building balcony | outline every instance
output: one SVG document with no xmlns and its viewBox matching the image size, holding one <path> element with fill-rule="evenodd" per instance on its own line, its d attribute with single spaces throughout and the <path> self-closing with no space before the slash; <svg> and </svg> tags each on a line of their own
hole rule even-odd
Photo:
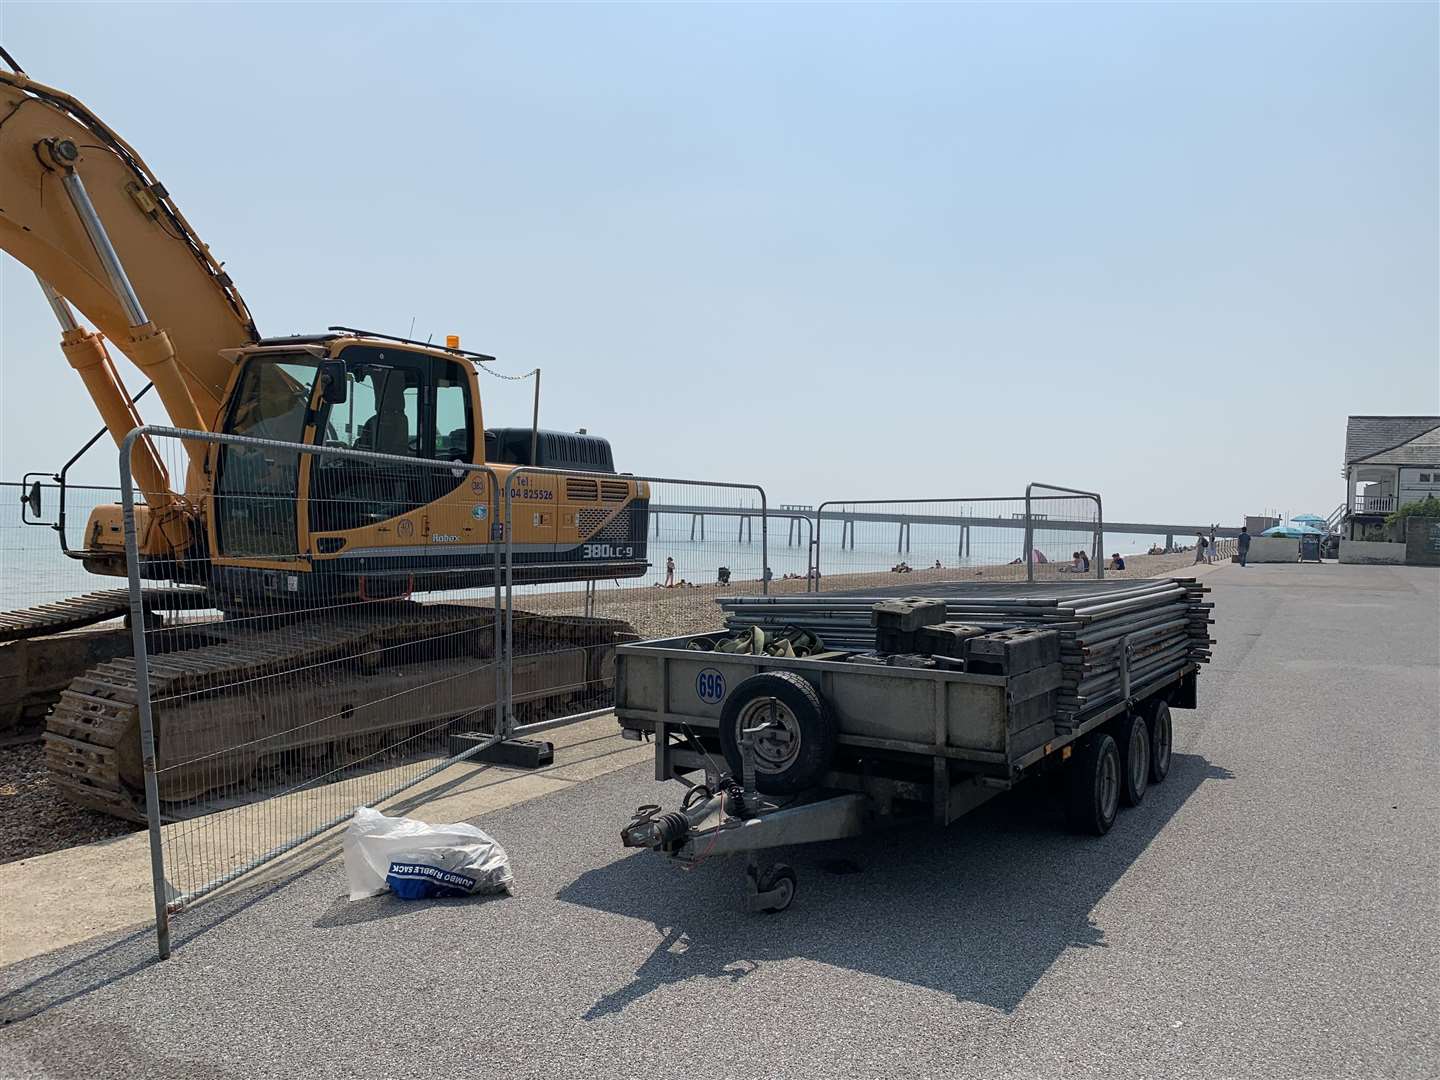
<svg viewBox="0 0 1440 1080">
<path fill-rule="evenodd" d="M 1396 495 L 1356 495 L 1353 500 L 1351 511 L 1353 515 L 1367 515 L 1382 516 L 1387 515 L 1396 509 Z"/>
</svg>

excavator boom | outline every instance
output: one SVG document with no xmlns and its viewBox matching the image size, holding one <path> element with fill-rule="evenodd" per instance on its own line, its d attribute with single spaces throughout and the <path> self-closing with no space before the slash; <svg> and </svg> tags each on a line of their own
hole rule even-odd
<svg viewBox="0 0 1440 1080">
<path fill-rule="evenodd" d="M 133 149 L 75 98 L 16 73 L 0 73 L 0 246 L 82 313 L 111 343 L 150 375 L 171 419 L 181 426 L 214 427 L 234 364 L 223 352 L 257 342 L 259 338 L 246 304 L 222 267 L 180 213 L 167 191 Z M 120 410 L 101 408 L 108 425 Z M 121 439 L 129 430 L 111 433 Z"/>
</svg>

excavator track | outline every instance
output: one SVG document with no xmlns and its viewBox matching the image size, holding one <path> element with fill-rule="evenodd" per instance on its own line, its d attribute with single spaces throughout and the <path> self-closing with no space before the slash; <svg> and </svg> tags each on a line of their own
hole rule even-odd
<svg viewBox="0 0 1440 1080">
<path fill-rule="evenodd" d="M 158 652 L 149 656 L 149 681 L 155 719 L 161 803 L 168 816 L 182 816 L 200 800 L 264 786 L 268 778 L 288 784 L 364 759 L 459 716 L 485 713 L 495 702 L 493 666 L 475 661 L 494 659 L 494 631 L 490 609 L 456 604 L 424 604 L 402 601 L 327 620 L 243 620 L 156 631 Z M 144 821 L 143 769 L 139 746 L 138 696 L 134 661 L 126 657 L 99 664 L 75 679 L 64 691 L 44 730 L 47 766 L 58 789 L 73 802 L 119 817 Z M 529 705 L 595 700 L 613 678 L 613 645 L 638 637 L 627 623 L 611 619 L 527 616 L 518 620 L 515 698 Z M 203 634 L 193 646 L 180 635 Z"/>
<path fill-rule="evenodd" d="M 37 739 L 45 716 L 58 701 L 62 691 L 77 675 L 104 661 L 130 655 L 132 646 L 128 623 L 130 605 L 128 589 L 111 589 L 0 614 L 0 734 L 35 732 Z M 164 619 L 162 612 L 203 609 L 211 604 L 204 589 L 178 589 L 173 587 L 144 589 L 143 596 L 148 625 L 154 626 Z"/>
<path fill-rule="evenodd" d="M 79 629 L 130 615 L 130 598 L 128 589 L 120 588 L 93 592 L 51 603 L 0 613 L 0 643 Z M 146 611 L 169 610 L 194 610 L 210 606 L 211 602 L 205 589 L 154 588 L 141 590 Z"/>
</svg>

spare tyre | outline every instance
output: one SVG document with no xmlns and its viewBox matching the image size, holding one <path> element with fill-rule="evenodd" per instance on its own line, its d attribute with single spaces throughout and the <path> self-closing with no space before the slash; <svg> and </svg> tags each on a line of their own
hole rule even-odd
<svg viewBox="0 0 1440 1080">
<path fill-rule="evenodd" d="M 831 766 L 836 742 L 835 724 L 823 699 L 813 686 L 794 672 L 769 670 L 746 679 L 736 686 L 723 705 L 719 734 L 723 753 L 735 778 L 743 778 L 743 764 L 740 746 L 744 730 L 765 728 L 755 739 L 756 786 L 760 792 L 773 795 L 793 795 L 817 785 Z"/>
</svg>

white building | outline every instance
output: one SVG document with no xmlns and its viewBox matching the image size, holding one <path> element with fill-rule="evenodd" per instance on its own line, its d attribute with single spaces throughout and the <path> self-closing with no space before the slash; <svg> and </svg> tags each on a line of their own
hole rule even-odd
<svg viewBox="0 0 1440 1080">
<path fill-rule="evenodd" d="M 1440 416 L 1349 416 L 1347 427 L 1344 471 L 1346 490 L 1341 529 L 1342 535 L 1350 539 L 1363 539 L 1366 527 L 1376 525 L 1401 505 L 1433 495 L 1440 498 Z"/>
</svg>

